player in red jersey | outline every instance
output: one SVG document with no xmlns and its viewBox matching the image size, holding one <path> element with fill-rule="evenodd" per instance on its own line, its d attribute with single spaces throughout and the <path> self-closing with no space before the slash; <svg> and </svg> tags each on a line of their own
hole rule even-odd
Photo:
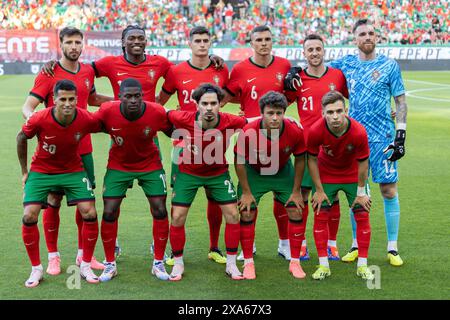
<svg viewBox="0 0 450 320">
<path fill-rule="evenodd" d="M 323 40 L 319 35 L 311 34 L 304 38 L 303 50 L 307 64 L 306 68 L 298 73 L 303 85 L 295 91 L 285 91 L 288 101 L 296 101 L 300 120 L 306 137 L 310 128 L 317 120 L 322 118 L 322 109 L 321 102 L 322 98 L 327 92 L 335 90 L 341 93 L 348 99 L 348 92 L 345 78 L 343 74 L 340 70 L 329 67 L 324 64 L 324 55 L 325 53 Z M 329 260 L 340 260 L 336 241 L 340 218 L 340 211 L 339 200 L 337 197 L 333 202 L 329 215 L 328 227 L 329 227 L 328 254 Z M 302 184 L 302 195 L 306 202 L 303 212 L 303 222 L 306 226 L 309 208 L 307 203 L 312 186 L 312 181 L 309 173 L 306 169 Z M 304 238 L 301 253 L 301 260 L 309 260 L 309 255 L 306 242 Z"/>
<path fill-rule="evenodd" d="M 211 83 L 223 88 L 228 82 L 228 69 L 226 65 L 221 69 L 215 68 L 208 55 L 211 44 L 211 35 L 207 28 L 200 26 L 191 29 L 189 43 L 192 53 L 191 59 L 170 68 L 159 95 L 158 101 L 163 105 L 169 100 L 170 96 L 176 92 L 178 97 L 179 109 L 183 111 L 197 111 L 197 106 L 195 102 L 192 98 L 192 94 L 197 87 L 203 83 Z M 207 215 L 210 233 L 210 249 L 208 254 L 208 258 L 218 263 L 225 264 L 226 259 L 219 249 L 218 243 L 222 218 L 222 213 L 218 204 L 207 194 L 208 203 L 207 208 Z M 175 173 L 177 159 L 182 147 L 182 141 L 174 141 L 174 147 L 172 155 L 172 177 Z M 166 260 L 167 265 L 173 265 L 174 260 L 171 258 Z"/>
<path fill-rule="evenodd" d="M 307 141 L 308 151 L 308 165 L 314 185 L 313 189 L 312 206 L 315 211 L 314 218 L 314 237 L 320 263 L 319 267 L 312 276 L 315 280 L 322 280 L 331 275 L 327 254 L 328 226 L 328 217 L 331 206 L 330 199 L 334 199 L 340 190 L 345 192 L 349 206 L 354 210 L 357 227 L 357 238 L 359 251 L 357 275 L 367 280 L 371 280 L 374 276 L 367 266 L 367 260 L 371 231 L 369 216 L 371 201 L 366 189 L 366 183 L 368 175 L 369 148 L 367 133 L 363 126 L 355 120 L 347 117 L 344 97 L 338 91 L 330 91 L 322 97 L 323 119 L 319 120 L 310 128 Z"/>
<path fill-rule="evenodd" d="M 236 64 L 231 71 L 229 83 L 225 87 L 227 94 L 224 100 L 224 104 L 234 97 L 239 99 L 242 111 L 246 117 L 253 117 L 260 116 L 260 109 L 258 103 L 258 99 L 269 91 L 275 91 L 283 93 L 283 81 L 291 66 L 289 61 L 281 57 L 272 55 L 272 34 L 269 27 L 265 26 L 258 26 L 251 31 L 251 43 L 254 53 L 252 57 Z M 282 203 L 274 201 L 273 213 L 277 222 L 279 237 L 278 254 L 289 260 L 290 256 L 288 233 L 288 215 Z M 242 251 L 237 260 L 243 260 Z M 254 253 L 256 253 L 256 248 L 254 248 Z"/>
<path fill-rule="evenodd" d="M 231 136 L 236 129 L 243 128 L 247 122 L 245 118 L 225 113 L 219 113 L 220 103 L 224 96 L 223 91 L 218 87 L 211 84 L 203 84 L 196 89 L 192 96 L 198 106 L 198 112 L 176 111 L 168 111 L 168 119 L 176 129 L 172 137 L 176 139 L 183 138 L 184 142 L 183 150 L 180 156 L 179 171 L 174 178 L 174 183 L 172 203 L 172 216 L 170 230 L 170 241 L 174 258 L 174 266 L 170 275 L 170 281 L 181 281 L 184 270 L 183 253 L 185 242 L 185 223 L 189 209 L 195 197 L 197 190 L 202 186 L 209 190 L 209 194 L 218 203 L 226 221 L 225 232 L 225 242 L 227 254 L 226 272 L 232 279 L 237 280 L 244 279 L 236 264 L 236 258 L 240 235 L 239 214 L 236 207 L 237 197 L 233 184 L 228 171 L 228 165 L 225 158 L 225 153 Z"/>
<path fill-rule="evenodd" d="M 111 280 L 117 273 L 115 257 L 115 240 L 117 236 L 117 229 L 118 211 L 130 183 L 137 179 L 147 197 L 153 218 L 153 233 L 155 252 L 152 273 L 162 280 L 168 280 L 169 276 L 164 267 L 163 261 L 166 244 L 168 239 L 169 225 L 165 203 L 167 194 L 165 176 L 158 148 L 152 140 L 158 131 L 165 131 L 169 137 L 172 126 L 167 120 L 166 112 L 164 108 L 158 104 L 143 101 L 142 87 L 139 81 L 131 77 L 122 81 L 120 88 L 120 101 L 106 102 L 93 116 L 102 123 L 105 132 L 110 134 L 113 144 L 110 150 L 103 191 L 104 209 L 101 227 L 101 234 L 106 258 L 105 269 L 100 277 L 102 282 Z"/>
<path fill-rule="evenodd" d="M 243 274 L 245 279 L 256 279 L 252 250 L 255 234 L 256 207 L 262 196 L 268 192 L 273 192 L 275 200 L 286 206 L 289 217 L 288 229 L 291 259 L 289 269 L 295 278 L 302 278 L 306 276 L 301 267 L 299 259 L 303 235 L 305 231 L 305 226 L 302 222 L 303 199 L 301 195 L 301 183 L 304 171 L 306 147 L 303 135 L 303 131 L 295 122 L 285 118 L 284 114 L 288 104 L 284 95 L 270 90 L 259 101 L 262 118 L 245 126 L 243 132 L 240 133 L 235 150 L 236 155 L 235 162 L 236 173 L 239 179 L 238 194 L 240 196 L 239 205 L 241 216 L 241 244 L 245 260 Z M 295 155 L 295 165 L 292 167 L 291 155 Z"/>
<path fill-rule="evenodd" d="M 39 231 L 37 225 L 40 208 L 46 206 L 49 192 L 55 189 L 62 189 L 66 195 L 68 205 L 76 205 L 83 219 L 82 236 L 82 245 L 83 255 L 80 267 L 81 276 L 91 283 L 99 283 L 98 277 L 91 270 L 91 261 L 98 235 L 98 226 L 95 205 L 95 199 L 90 182 L 84 169 L 78 149 L 81 139 L 91 132 L 95 132 L 100 129 L 100 125 L 87 111 L 77 107 L 77 90 L 75 84 L 69 80 L 62 80 L 57 82 L 54 88 L 54 107 L 50 107 L 33 114 L 23 126 L 17 137 L 17 150 L 23 176 L 22 180 L 24 187 L 24 210 L 22 232 L 23 240 L 32 265 L 32 271 L 30 277 L 24 284 L 28 287 L 36 287 L 43 278 L 43 268 L 40 261 L 39 244 Z M 31 163 L 30 172 L 27 167 L 27 140 L 32 138 L 37 135 L 38 144 Z"/>
<path fill-rule="evenodd" d="M 95 76 L 94 71 L 91 65 L 78 62 L 83 49 L 83 34 L 79 29 L 66 27 L 60 31 L 59 35 L 60 41 L 60 47 L 63 54 L 61 58 L 57 63 L 54 70 L 54 76 L 50 77 L 42 73 L 37 76 L 33 87 L 23 106 L 23 114 L 24 118 L 30 117 L 40 103 L 44 102 L 46 107 L 50 107 L 54 106 L 53 95 L 53 89 L 55 85 L 59 80 L 66 79 L 73 81 L 77 87 L 77 107 L 83 109 L 87 109 L 88 104 L 98 106 L 103 102 L 112 100 L 112 98 L 100 95 L 95 91 L 94 80 Z M 44 210 L 43 217 L 43 226 L 48 252 L 49 265 L 48 263 L 47 274 L 56 275 L 60 273 L 60 256 L 57 245 L 60 219 L 59 214 L 62 197 L 62 195 L 58 190 L 54 190 L 55 192 L 50 193 L 48 200 L 49 206 Z M 93 187 L 95 189 L 95 179 L 92 152 L 92 145 L 90 135 L 86 135 L 80 142 L 79 153 L 82 157 L 83 165 L 87 173 Z M 82 228 L 83 220 L 80 213 L 77 208 L 76 215 L 76 221 L 78 229 L 78 252 L 76 260 L 78 266 L 81 262 L 83 253 L 82 248 Z M 93 257 L 92 262 L 92 268 L 101 270 L 105 267 Z"/>
</svg>

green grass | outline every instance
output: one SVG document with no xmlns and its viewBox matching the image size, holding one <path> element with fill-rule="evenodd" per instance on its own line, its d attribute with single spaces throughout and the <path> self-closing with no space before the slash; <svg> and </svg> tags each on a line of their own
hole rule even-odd
<svg viewBox="0 0 450 320">
<path fill-rule="evenodd" d="M 208 243 L 208 229 L 205 210 L 206 203 L 203 190 L 199 192 L 189 214 L 186 231 L 187 239 L 185 254 L 186 273 L 181 283 L 160 282 L 150 275 L 151 258 L 148 249 L 151 239 L 151 219 L 147 201 L 141 189 L 135 186 L 128 194 L 122 205 L 119 233 L 123 254 L 118 260 L 119 276 L 111 282 L 93 286 L 81 281 L 81 290 L 69 290 L 66 286 L 67 272 L 55 277 L 45 275 L 45 281 L 36 289 L 26 289 L 23 284 L 30 271 L 29 261 L 21 239 L 22 194 L 20 169 L 16 154 L 15 137 L 22 124 L 21 107 L 33 83 L 33 76 L 0 76 L 0 110 L 2 155 L 0 162 L 2 172 L 0 190 L 2 197 L 0 232 L 3 238 L 0 244 L 0 299 L 234 299 L 289 299 L 449 299 L 447 269 L 449 263 L 448 244 L 449 228 L 450 162 L 450 72 L 404 72 L 405 83 L 408 91 L 412 91 L 413 96 L 407 98 L 409 110 L 406 155 L 400 162 L 400 175 L 399 192 L 402 212 L 399 240 L 399 248 L 405 263 L 401 268 L 390 267 L 386 260 L 386 235 L 382 201 L 376 185 L 372 185 L 373 207 L 371 213 L 372 239 L 368 264 L 380 266 L 381 274 L 381 290 L 369 290 L 365 282 L 356 277 L 356 265 L 331 261 L 332 277 L 322 282 L 315 282 L 310 276 L 318 263 L 312 235 L 312 218 L 308 220 L 307 235 L 312 260 L 302 264 L 309 277 L 303 281 L 294 280 L 288 271 L 288 263 L 276 255 L 278 239 L 272 208 L 271 196 L 266 195 L 261 202 L 256 233 L 257 255 L 255 259 L 258 278 L 254 281 L 232 282 L 225 275 L 223 266 L 207 261 Z M 77 246 L 77 234 L 73 209 L 62 206 L 59 245 L 64 273 L 74 262 Z M 95 134 L 93 138 L 96 175 L 99 186 L 96 191 L 98 213 L 102 213 L 101 188 L 110 140 L 105 134 Z M 338 242 L 341 254 L 345 253 L 352 240 L 347 208 L 343 206 Z M 160 139 L 166 173 L 170 175 L 170 140 L 161 134 Z M 97 91 L 111 95 L 109 82 L 102 79 L 96 82 Z M 46 268 L 46 250 L 41 225 L 41 258 Z M 103 260 L 103 249 L 99 238 L 95 255 Z M 226 106 L 224 111 L 237 112 L 236 106 Z M 29 147 L 30 160 L 35 147 L 34 140 Z M 295 108 L 291 107 L 288 113 L 296 117 Z M 173 98 L 168 105 L 175 106 L 177 101 Z M 224 248 L 222 232 L 219 245 Z"/>
</svg>

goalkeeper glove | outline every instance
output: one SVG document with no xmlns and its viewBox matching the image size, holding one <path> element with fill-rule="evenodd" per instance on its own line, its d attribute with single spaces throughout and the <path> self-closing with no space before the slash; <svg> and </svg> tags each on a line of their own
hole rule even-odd
<svg viewBox="0 0 450 320">
<path fill-rule="evenodd" d="M 386 148 L 382 151 L 385 153 L 389 152 L 389 150 L 393 150 L 392 154 L 388 157 L 389 162 L 390 161 L 396 161 L 403 157 L 405 154 L 405 146 L 406 130 L 405 130 L 400 129 L 396 130 L 396 135 L 394 141 Z"/>
<path fill-rule="evenodd" d="M 299 74 L 302 70 L 302 68 L 300 67 L 292 67 L 288 72 L 285 77 L 284 82 L 284 89 L 287 91 L 295 91 L 302 86 L 302 82 Z"/>
</svg>

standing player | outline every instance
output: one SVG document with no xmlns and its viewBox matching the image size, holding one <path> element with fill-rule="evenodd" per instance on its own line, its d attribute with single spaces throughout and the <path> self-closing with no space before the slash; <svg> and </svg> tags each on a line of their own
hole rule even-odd
<svg viewBox="0 0 450 320">
<path fill-rule="evenodd" d="M 266 26 L 258 26 L 251 31 L 251 43 L 254 53 L 252 57 L 236 64 L 231 71 L 229 83 L 225 86 L 226 96 L 224 100 L 224 104 L 229 101 L 234 97 L 239 99 L 242 111 L 247 118 L 261 116 L 258 102 L 261 96 L 269 91 L 284 92 L 283 80 L 290 67 L 290 61 L 281 57 L 272 55 L 272 34 L 270 28 Z M 273 211 L 277 224 L 279 236 L 278 254 L 289 260 L 290 256 L 288 233 L 288 215 L 285 210 L 284 203 L 280 203 L 274 197 L 274 204 Z M 242 251 L 239 256 L 239 260 L 243 260 Z M 252 251 L 256 252 L 255 246 Z"/>
<path fill-rule="evenodd" d="M 241 217 L 241 245 L 245 261 L 243 275 L 247 279 L 256 279 L 252 250 L 255 234 L 255 210 L 262 196 L 268 192 L 273 192 L 276 200 L 285 205 L 289 217 L 288 230 L 290 246 L 290 261 L 289 270 L 295 278 L 304 278 L 306 275 L 302 269 L 299 261 L 302 238 L 304 238 L 305 226 L 302 222 L 303 199 L 301 193 L 301 182 L 304 174 L 306 148 L 302 129 L 294 122 L 283 117 L 288 104 L 284 95 L 270 90 L 259 101 L 262 118 L 245 126 L 244 131 L 240 133 L 235 150 L 236 155 L 235 168 L 239 181 L 238 192 Z M 295 164 L 293 168 L 290 158 L 293 153 L 295 157 Z"/>
<path fill-rule="evenodd" d="M 348 99 L 348 93 L 344 75 L 340 70 L 329 67 L 324 64 L 324 57 L 325 53 L 323 40 L 319 35 L 311 34 L 305 37 L 303 45 L 303 53 L 307 61 L 307 65 L 305 69 L 298 72 L 298 76 L 302 84 L 301 88 L 292 88 L 287 82 L 286 95 L 289 101 L 296 101 L 300 120 L 306 137 L 310 128 L 317 120 L 322 118 L 322 111 L 321 100 L 324 94 L 334 90 L 341 93 Z M 339 199 L 335 198 L 328 216 L 329 237 L 327 250 L 329 260 L 340 260 L 336 241 L 340 217 L 340 212 Z M 302 212 L 303 220 L 303 224 L 306 226 L 309 208 L 307 203 L 312 186 L 312 180 L 307 169 L 302 182 L 302 195 L 305 202 L 305 207 Z M 304 238 L 301 253 L 300 260 L 309 260 L 309 256 L 305 238 Z M 290 70 L 298 71 L 297 66 Z"/>
<path fill-rule="evenodd" d="M 192 53 L 191 59 L 170 68 L 165 78 L 165 81 L 159 94 L 157 100 L 163 105 L 167 102 L 172 94 L 177 93 L 179 109 L 182 111 L 197 111 L 197 106 L 195 102 L 192 98 L 192 94 L 197 87 L 203 83 L 211 83 L 220 87 L 224 87 L 228 81 L 228 69 L 226 65 L 219 71 L 213 64 L 208 55 L 211 44 L 211 36 L 209 31 L 205 27 L 199 26 L 191 29 L 189 39 L 189 43 Z M 210 249 L 207 257 L 218 263 L 226 264 L 226 259 L 219 249 L 218 242 L 222 220 L 222 213 L 220 210 L 219 204 L 215 202 L 209 194 L 207 194 L 208 201 L 207 210 L 207 215 L 210 233 Z M 174 141 L 175 146 L 172 155 L 172 177 L 176 172 L 178 159 L 179 155 L 182 150 L 182 141 Z M 173 265 L 173 259 L 166 259 L 167 265 Z"/>
<path fill-rule="evenodd" d="M 320 264 L 316 272 L 312 275 L 313 279 L 322 280 L 331 275 L 327 254 L 328 226 L 328 217 L 331 206 L 330 199 L 334 199 L 340 190 L 345 192 L 349 206 L 353 208 L 357 225 L 359 252 L 357 275 L 367 280 L 371 280 L 374 276 L 367 266 L 367 260 L 371 231 L 369 219 L 369 213 L 371 202 L 365 187 L 368 174 L 368 166 L 369 150 L 367 134 L 363 126 L 356 121 L 346 116 L 345 99 L 338 91 L 331 91 L 322 97 L 323 118 L 314 123 L 309 131 L 307 143 L 308 149 L 308 165 L 314 185 L 313 189 L 312 206 L 315 211 L 314 218 L 314 237 Z"/>
<path fill-rule="evenodd" d="M 54 105 L 53 94 L 53 89 L 55 85 L 59 80 L 66 79 L 73 81 L 77 87 L 77 107 L 87 109 L 88 104 L 98 106 L 103 102 L 111 100 L 113 98 L 103 96 L 96 93 L 94 82 L 95 74 L 91 65 L 78 62 L 83 49 L 83 34 L 79 29 L 67 27 L 60 31 L 59 36 L 62 55 L 61 59 L 56 63 L 53 78 L 41 73 L 37 76 L 33 87 L 23 106 L 23 114 L 24 118 L 29 118 L 40 103 L 44 102 L 46 107 L 51 107 Z M 48 200 L 49 206 L 44 210 L 43 217 L 43 226 L 48 252 L 49 263 L 46 272 L 52 275 L 56 275 L 61 272 L 60 265 L 60 256 L 57 245 L 60 220 L 59 215 L 60 207 L 62 196 L 61 190 L 52 190 Z M 80 142 L 79 153 L 81 155 L 83 166 L 87 173 L 93 188 L 95 188 L 95 182 L 94 167 L 92 153 L 92 145 L 90 135 L 86 135 Z M 81 262 L 83 253 L 82 246 L 82 230 L 83 220 L 78 208 L 76 211 L 76 221 L 78 229 L 78 252 L 76 260 L 78 266 Z M 92 268 L 101 270 L 105 267 L 93 257 L 92 262 Z"/>
<path fill-rule="evenodd" d="M 83 219 L 82 230 L 82 246 L 83 254 L 80 269 L 81 276 L 91 283 L 99 283 L 98 279 L 91 269 L 91 261 L 98 235 L 98 227 L 94 196 L 90 182 L 85 171 L 78 151 L 81 139 L 90 132 L 98 131 L 100 125 L 87 111 L 77 107 L 77 90 L 75 84 L 68 80 L 62 80 L 55 83 L 53 99 L 55 106 L 44 109 L 32 115 L 23 126 L 17 137 L 17 151 L 23 177 L 22 181 L 24 185 L 24 211 L 22 231 L 23 241 L 32 265 L 32 271 L 29 279 L 24 283 L 26 287 L 36 287 L 43 278 L 43 268 L 40 261 L 39 244 L 39 231 L 37 225 L 40 208 L 46 206 L 48 194 L 53 190 L 62 189 L 66 196 L 68 205 L 76 205 Z M 38 144 L 31 163 L 30 172 L 27 167 L 27 140 L 32 138 L 37 135 Z"/>
<path fill-rule="evenodd" d="M 384 200 L 384 209 L 387 231 L 388 242 L 387 247 L 387 258 L 392 266 L 401 266 L 403 262 L 398 252 L 397 242 L 399 229 L 400 209 L 397 187 L 398 175 L 397 161 L 405 155 L 405 146 L 407 107 L 403 82 L 398 62 L 383 55 L 377 55 L 375 51 L 376 33 L 373 25 L 367 19 L 357 20 L 353 28 L 353 32 L 358 48 L 358 55 L 348 55 L 338 60 L 333 61 L 331 65 L 342 70 L 347 80 L 350 96 L 350 103 L 349 116 L 360 122 L 366 128 L 369 139 L 370 153 L 370 164 L 373 182 L 379 184 L 381 193 Z M 355 227 L 355 220 L 352 213 L 353 243 L 350 252 L 341 259 L 348 262 L 354 261 L 358 255 Z M 391 117 L 391 96 L 394 97 L 396 108 L 396 129 Z"/>
<path fill-rule="evenodd" d="M 245 118 L 225 113 L 219 113 L 220 104 L 224 96 L 223 91 L 217 86 L 210 84 L 203 84 L 196 89 L 192 95 L 198 106 L 198 112 L 172 111 L 168 112 L 168 118 L 177 130 L 173 138 L 183 137 L 185 143 L 180 158 L 179 171 L 174 178 L 174 183 L 172 203 L 172 216 L 170 230 L 170 241 L 174 258 L 174 266 L 170 275 L 170 280 L 175 281 L 181 280 L 184 272 L 183 252 L 186 240 L 184 227 L 189 209 L 198 189 L 202 186 L 209 190 L 211 197 L 218 203 L 226 221 L 225 232 L 225 242 L 227 254 L 226 263 L 226 273 L 234 280 L 244 279 L 236 264 L 236 258 L 240 235 L 239 214 L 236 207 L 237 201 L 236 193 L 228 171 L 228 165 L 225 159 L 225 153 L 231 136 L 230 131 L 243 128 L 247 122 Z"/>
<path fill-rule="evenodd" d="M 105 175 L 103 191 L 104 209 L 101 227 L 101 234 L 106 258 L 105 269 L 100 277 L 102 282 L 111 280 L 117 273 L 115 258 L 115 240 L 117 236 L 117 230 L 118 210 L 130 183 L 137 179 L 149 202 L 153 218 L 154 258 L 152 273 L 162 280 L 168 280 L 169 276 L 164 268 L 163 259 L 168 238 L 169 226 L 165 202 L 167 194 L 165 176 L 158 149 L 152 140 L 160 129 L 167 132 L 172 129 L 172 125 L 168 123 L 165 109 L 158 104 L 143 101 L 141 83 L 135 79 L 129 78 L 121 82 L 120 89 L 120 101 L 104 103 L 94 117 L 102 123 L 104 129 L 111 137 L 113 144 L 110 150 L 107 171 Z"/>
</svg>

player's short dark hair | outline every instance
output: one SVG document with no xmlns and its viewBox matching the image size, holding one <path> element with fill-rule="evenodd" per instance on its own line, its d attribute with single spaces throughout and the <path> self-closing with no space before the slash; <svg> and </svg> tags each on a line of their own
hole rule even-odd
<svg viewBox="0 0 450 320">
<path fill-rule="evenodd" d="M 62 43 L 65 36 L 70 36 L 77 35 L 81 36 L 82 40 L 84 37 L 82 31 L 74 27 L 64 27 L 59 33 L 59 39 L 61 43 Z"/>
<path fill-rule="evenodd" d="M 323 45 L 324 42 L 321 36 L 317 34 L 310 34 L 306 36 L 303 43 L 303 46 L 305 46 L 305 45 L 308 40 L 318 40 L 322 42 Z"/>
<path fill-rule="evenodd" d="M 66 91 L 75 91 L 75 93 L 77 92 L 77 88 L 74 82 L 70 80 L 64 79 L 63 80 L 59 80 L 55 85 L 53 91 L 54 96 L 57 96 L 59 91 L 61 90 Z"/>
<path fill-rule="evenodd" d="M 261 32 L 269 31 L 272 35 L 271 28 L 270 30 L 269 26 L 265 25 L 260 25 L 262 26 L 258 26 L 253 29 L 250 34 L 250 37 L 252 37 L 254 33 Z"/>
<path fill-rule="evenodd" d="M 131 87 L 134 88 L 139 88 L 142 92 L 142 86 L 140 82 L 137 79 L 133 78 L 127 78 L 123 80 L 120 85 L 120 92 L 122 93 L 126 87 L 127 88 Z"/>
<path fill-rule="evenodd" d="M 192 94 L 192 98 L 198 103 L 203 95 L 207 93 L 216 93 L 219 102 L 220 102 L 224 99 L 225 95 L 224 91 L 219 87 L 215 85 L 208 83 L 204 83 L 206 84 L 202 84 L 196 88 Z"/>
<path fill-rule="evenodd" d="M 357 20 L 353 27 L 352 32 L 353 33 L 355 33 L 356 29 L 360 26 L 365 25 L 371 25 L 372 23 L 367 19 L 361 19 Z"/>
<path fill-rule="evenodd" d="M 205 27 L 203 26 L 196 26 L 191 29 L 189 35 L 189 37 L 192 41 L 193 36 L 197 34 L 199 35 L 206 34 L 210 37 L 211 35 L 210 31 Z"/>
<path fill-rule="evenodd" d="M 144 35 L 146 34 L 145 31 L 146 30 L 138 25 L 128 25 L 122 32 L 121 38 L 122 44 L 122 50 L 124 54 L 125 52 L 125 47 L 123 46 L 123 42 L 126 37 L 126 35 L 129 31 L 134 30 L 139 30 L 143 31 Z"/>
<path fill-rule="evenodd" d="M 325 108 L 327 105 L 332 104 L 338 101 L 341 101 L 345 108 L 345 99 L 343 95 L 340 92 L 336 91 L 333 90 L 328 92 L 323 96 L 321 101 L 322 107 L 323 108 Z"/>
<path fill-rule="evenodd" d="M 285 111 L 286 111 L 288 104 L 286 97 L 282 94 L 278 92 L 274 91 L 270 91 L 265 94 L 259 99 L 259 105 L 261 114 L 263 114 L 265 107 L 282 108 L 284 112 Z"/>
</svg>

